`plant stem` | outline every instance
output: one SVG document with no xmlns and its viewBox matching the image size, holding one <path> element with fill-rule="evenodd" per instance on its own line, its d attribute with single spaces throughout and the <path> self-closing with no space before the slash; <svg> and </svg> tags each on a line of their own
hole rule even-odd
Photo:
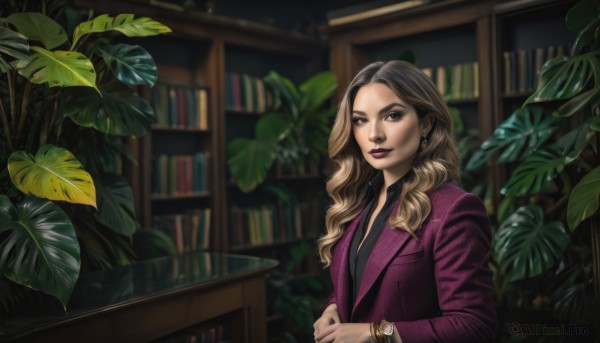
<svg viewBox="0 0 600 343">
<path fill-rule="evenodd" d="M 12 71 L 7 71 L 7 84 L 9 96 L 10 116 L 7 121 L 13 125 L 10 130 L 14 132 L 17 128 L 13 126 L 16 124 L 16 117 L 15 98 L 13 80 L 14 80 Z M 20 136 L 16 135 L 12 139 L 15 139 L 17 144 Z M 12 138 L 9 136 L 8 139 L 9 140 Z M 19 146 L 16 144 L 12 146 Z"/>
<path fill-rule="evenodd" d="M 30 82 L 26 82 L 21 103 L 21 108 L 18 126 L 17 133 L 17 137 L 21 137 L 23 129 L 27 115 L 29 97 L 31 89 L 31 84 Z"/>
<path fill-rule="evenodd" d="M 4 132 L 6 136 L 6 141 L 10 150 L 14 150 L 12 144 L 12 142 L 10 138 L 11 134 L 11 131 L 8 123 L 7 114 L 4 108 L 3 101 L 1 97 L 0 98 L 0 115 L 4 129 Z"/>
</svg>

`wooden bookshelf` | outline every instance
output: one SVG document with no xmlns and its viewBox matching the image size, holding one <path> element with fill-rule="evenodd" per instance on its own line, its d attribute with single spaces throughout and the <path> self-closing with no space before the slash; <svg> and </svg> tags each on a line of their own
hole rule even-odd
<svg viewBox="0 0 600 343">
<path fill-rule="evenodd" d="M 462 112 L 465 126 L 477 130 L 482 140 L 490 136 L 494 129 L 530 94 L 530 90 L 518 90 L 508 93 L 504 91 L 504 68 L 502 55 L 504 51 L 527 49 L 567 43 L 573 40 L 564 26 L 564 13 L 575 2 L 564 0 L 483 0 L 479 1 L 459 0 L 448 0 L 427 4 L 361 21 L 354 22 L 350 25 L 337 25 L 329 28 L 330 46 L 330 67 L 338 75 L 339 85 L 337 96 L 339 100 L 354 74 L 371 61 L 394 59 L 408 48 L 417 54 L 417 64 L 421 67 L 434 67 L 472 61 L 477 61 L 479 68 L 478 97 L 469 99 L 447 100 L 448 105 L 456 107 Z M 506 176 L 504 168 L 493 166 L 487 170 L 487 179 L 492 180 L 496 195 Z"/>
</svg>

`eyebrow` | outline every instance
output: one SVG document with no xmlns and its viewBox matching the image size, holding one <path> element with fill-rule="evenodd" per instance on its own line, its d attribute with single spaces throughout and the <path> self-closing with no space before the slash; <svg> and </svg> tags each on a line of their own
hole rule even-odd
<svg viewBox="0 0 600 343">
<path fill-rule="evenodd" d="M 406 106 L 402 104 L 398 103 L 392 103 L 382 108 L 379 112 L 379 114 L 383 114 L 395 107 L 401 107 L 402 109 L 406 109 Z M 352 114 L 357 114 L 359 115 L 366 116 L 366 113 L 361 111 L 355 110 L 354 111 L 353 109 Z"/>
</svg>

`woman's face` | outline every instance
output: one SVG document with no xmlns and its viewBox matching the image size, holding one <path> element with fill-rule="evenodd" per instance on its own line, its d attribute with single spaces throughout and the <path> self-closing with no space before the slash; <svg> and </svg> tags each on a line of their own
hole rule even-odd
<svg viewBox="0 0 600 343">
<path fill-rule="evenodd" d="M 378 83 L 372 83 L 364 86 L 359 89 L 354 99 L 352 115 L 353 134 L 367 162 L 373 167 L 384 172 L 385 179 L 392 182 L 406 174 L 411 168 L 420 144 L 421 137 L 426 134 L 425 128 L 421 127 L 415 108 L 411 105 L 398 98 L 388 86 Z"/>
</svg>

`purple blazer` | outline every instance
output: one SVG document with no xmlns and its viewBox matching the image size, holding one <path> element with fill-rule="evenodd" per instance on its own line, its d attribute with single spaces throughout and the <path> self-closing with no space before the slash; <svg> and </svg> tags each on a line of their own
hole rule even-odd
<svg viewBox="0 0 600 343">
<path fill-rule="evenodd" d="M 355 306 L 350 308 L 350 298 L 348 257 L 352 239 L 360 219 L 360 215 L 351 222 L 333 250 L 333 261 L 330 267 L 333 291 L 327 304 L 336 302 L 341 322 L 368 322 L 386 320 L 394 322 L 404 343 L 423 342 L 494 342 L 497 324 L 492 293 L 492 273 L 488 265 L 491 236 L 491 222 L 480 199 L 454 185 L 447 184 L 429 193 L 432 205 L 431 214 L 416 233 L 418 242 L 406 232 L 386 225 L 369 258 L 365 268 Z"/>
</svg>

